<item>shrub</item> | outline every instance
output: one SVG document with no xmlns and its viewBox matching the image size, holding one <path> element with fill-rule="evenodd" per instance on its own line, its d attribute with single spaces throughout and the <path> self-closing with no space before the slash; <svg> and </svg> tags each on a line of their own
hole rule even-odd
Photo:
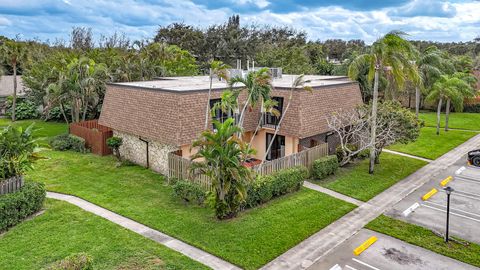
<svg viewBox="0 0 480 270">
<path fill-rule="evenodd" d="M 56 262 L 52 265 L 49 267 L 45 269 L 47 270 L 93 270 L 93 260 L 91 256 L 85 253 L 76 253 L 78 254 L 73 254 L 61 260 Z"/>
<path fill-rule="evenodd" d="M 466 104 L 464 107 L 464 112 L 473 113 L 480 113 L 480 104 Z"/>
<path fill-rule="evenodd" d="M 175 183 L 173 187 L 174 195 L 179 198 L 185 201 L 186 202 L 195 203 L 199 205 L 203 204 L 206 198 L 206 193 L 202 188 L 202 187 L 197 184 L 188 181 L 180 180 Z"/>
<path fill-rule="evenodd" d="M 123 143 L 123 139 L 120 137 L 113 136 L 113 137 L 108 138 L 106 142 L 108 147 L 114 152 L 114 154 L 119 161 L 121 161 L 120 148 Z"/>
<path fill-rule="evenodd" d="M 336 154 L 338 161 L 344 160 L 343 159 L 343 154 L 342 147 L 340 144 L 336 149 Z M 352 149 L 350 150 L 355 151 L 359 148 L 355 145 L 353 145 L 349 144 L 348 146 L 347 144 L 348 149 Z"/>
<path fill-rule="evenodd" d="M 54 137 L 49 141 L 50 145 L 54 150 L 61 151 L 71 150 L 83 153 L 86 152 L 85 141 L 84 139 L 77 136 L 65 133 L 66 134 L 61 134 Z"/>
<path fill-rule="evenodd" d="M 257 177 L 247 188 L 247 196 L 245 204 L 245 207 L 251 208 L 264 203 L 276 197 L 299 190 L 302 186 L 303 182 L 308 176 L 308 170 L 304 167 L 296 167 L 282 170 L 270 175 Z"/>
<path fill-rule="evenodd" d="M 37 109 L 37 105 L 34 102 L 30 101 L 22 101 L 21 99 L 17 99 L 17 102 L 15 112 L 15 116 L 17 120 L 30 119 L 38 118 L 39 117 L 39 113 Z M 5 114 L 9 117 L 11 117 L 12 111 L 12 99 L 10 98 L 8 99 L 7 100 L 7 109 Z"/>
<path fill-rule="evenodd" d="M 315 178 L 319 179 L 323 179 L 327 176 L 335 173 L 339 166 L 338 160 L 336 156 L 332 155 L 324 157 L 318 159 L 314 161 L 313 166 L 312 172 Z"/>
<path fill-rule="evenodd" d="M 54 107 L 49 110 L 44 115 L 45 120 L 48 121 L 56 121 L 63 122 L 66 120 L 65 119 L 61 111 L 61 109 L 58 105 L 57 107 Z M 71 119 L 71 113 L 70 107 L 65 107 L 64 109 L 67 119 Z"/>
<path fill-rule="evenodd" d="M 19 223 L 24 219 L 34 213 L 40 210 L 45 199 L 46 192 L 43 184 L 35 182 L 25 182 L 24 186 L 14 193 L 10 193 L 0 196 L 0 232 Z"/>
<path fill-rule="evenodd" d="M 26 170 L 30 169 L 34 160 L 34 151 L 37 146 L 36 141 L 32 135 L 33 124 L 26 128 L 9 126 L 0 131 L 0 179 L 4 179 L 23 174 Z"/>
</svg>

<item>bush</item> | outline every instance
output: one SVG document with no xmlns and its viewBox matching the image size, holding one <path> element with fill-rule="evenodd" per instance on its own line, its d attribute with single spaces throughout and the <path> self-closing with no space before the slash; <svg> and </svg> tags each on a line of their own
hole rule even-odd
<svg viewBox="0 0 480 270">
<path fill-rule="evenodd" d="M 467 103 L 464 107 L 464 112 L 473 113 L 480 113 L 480 104 L 468 104 L 467 106 Z"/>
<path fill-rule="evenodd" d="M 299 190 L 303 184 L 303 182 L 308 176 L 308 169 L 304 167 L 296 167 L 282 170 L 270 175 L 264 176 L 260 176 L 247 187 L 247 196 L 245 204 L 245 207 L 251 208 L 264 203 L 276 197 Z"/>
<path fill-rule="evenodd" d="M 22 220 L 41 209 L 46 196 L 46 192 L 43 184 L 35 182 L 25 182 L 24 186 L 14 193 L 10 193 L 0 196 L 0 232 L 21 222 Z"/>
<path fill-rule="evenodd" d="M 121 147 L 123 143 L 123 139 L 120 137 L 113 136 L 113 137 L 108 138 L 106 142 L 108 147 L 114 152 L 114 154 L 118 160 L 119 161 L 121 162 L 122 160 L 120 152 L 120 147 Z"/>
<path fill-rule="evenodd" d="M 341 161 L 343 158 L 343 154 L 342 147 L 340 144 L 336 149 L 336 154 L 338 161 Z M 359 148 L 355 145 L 353 145 L 349 144 L 348 146 L 347 144 L 348 149 L 352 149 L 350 150 L 355 151 Z"/>
<path fill-rule="evenodd" d="M 63 115 L 59 106 L 51 108 L 44 116 L 45 120 L 48 121 L 55 121 L 64 122 L 65 120 L 65 119 Z M 71 119 L 70 107 L 66 107 L 65 110 L 65 112 L 67 119 Z"/>
<path fill-rule="evenodd" d="M 15 116 L 17 120 L 30 119 L 38 118 L 39 117 L 39 113 L 37 109 L 37 105 L 34 102 L 30 101 L 22 101 L 21 99 L 17 99 L 17 102 L 15 112 Z M 5 114 L 9 117 L 11 117 L 12 111 L 12 99 L 10 98 L 8 99 L 7 100 L 7 109 Z"/>
<path fill-rule="evenodd" d="M 179 198 L 185 201 L 186 202 L 195 203 L 199 205 L 203 204 L 206 198 L 206 193 L 202 188 L 202 187 L 194 183 L 188 181 L 180 180 L 175 183 L 173 187 L 174 195 Z"/>
<path fill-rule="evenodd" d="M 47 270 L 93 270 L 93 260 L 91 256 L 85 253 L 78 253 L 69 256 L 61 260 L 56 262 L 52 265 L 49 267 L 45 269 Z"/>
<path fill-rule="evenodd" d="M 337 156 L 331 155 L 329 156 L 323 157 L 314 161 L 313 166 L 312 172 L 314 177 L 318 179 L 322 179 L 330 175 L 335 173 L 339 166 L 338 160 Z"/>
<path fill-rule="evenodd" d="M 0 179 L 4 179 L 20 175 L 31 168 L 34 160 L 34 150 L 37 146 L 36 141 L 32 136 L 33 124 L 26 128 L 9 126 L 0 131 Z"/>
<path fill-rule="evenodd" d="M 61 151 L 71 150 L 79 152 L 84 153 L 86 152 L 85 141 L 84 139 L 77 136 L 65 133 L 66 134 L 61 134 L 56 136 L 51 139 L 49 143 L 50 145 L 54 150 Z"/>
</svg>

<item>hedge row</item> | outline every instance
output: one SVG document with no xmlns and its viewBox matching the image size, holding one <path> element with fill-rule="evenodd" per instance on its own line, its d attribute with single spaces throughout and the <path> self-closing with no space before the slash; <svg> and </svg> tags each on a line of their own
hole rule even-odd
<svg viewBox="0 0 480 270">
<path fill-rule="evenodd" d="M 274 198 L 299 190 L 303 184 L 303 181 L 307 178 L 309 173 L 307 168 L 303 167 L 293 167 L 295 168 L 285 169 L 269 175 L 259 177 L 248 186 L 245 207 L 251 208 L 264 203 Z"/>
<path fill-rule="evenodd" d="M 0 196 L 0 232 L 21 222 L 22 220 L 41 209 L 46 196 L 46 192 L 43 184 L 35 182 L 25 182 L 24 186 L 16 192 L 3 195 Z"/>
<path fill-rule="evenodd" d="M 314 177 L 318 179 L 322 179 L 330 175 L 335 173 L 339 166 L 338 160 L 336 155 L 332 155 L 324 157 L 318 159 L 314 161 L 312 168 L 312 173 Z"/>
<path fill-rule="evenodd" d="M 195 203 L 200 205 L 203 204 L 206 198 L 206 192 L 202 188 L 200 185 L 188 181 L 182 180 L 177 180 L 173 186 L 174 195 L 187 203 Z"/>
</svg>

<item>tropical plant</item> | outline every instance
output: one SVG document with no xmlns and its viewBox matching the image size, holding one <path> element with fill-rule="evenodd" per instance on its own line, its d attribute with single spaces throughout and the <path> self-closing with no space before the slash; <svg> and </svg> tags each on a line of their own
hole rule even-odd
<svg viewBox="0 0 480 270">
<path fill-rule="evenodd" d="M 208 127 L 208 121 L 210 114 L 209 115 L 210 108 L 210 104 L 211 94 L 214 76 L 216 76 L 221 79 L 228 80 L 228 76 L 227 72 L 228 66 L 223 63 L 223 62 L 214 60 L 210 62 L 209 75 L 209 86 L 208 97 L 206 105 L 205 118 L 204 129 L 206 130 Z"/>
<path fill-rule="evenodd" d="M 440 51 L 436 47 L 432 46 L 426 49 L 423 53 L 419 54 L 419 58 L 415 61 L 420 75 L 422 80 L 419 80 L 419 84 L 415 86 L 415 109 L 416 117 L 418 118 L 420 106 L 421 92 L 425 92 L 432 87 L 433 83 L 442 75 L 442 56 Z"/>
<path fill-rule="evenodd" d="M 369 68 L 368 79 L 374 82 L 372 105 L 372 122 L 370 134 L 371 141 L 370 146 L 370 160 L 369 173 L 373 175 L 375 162 L 375 144 L 377 123 L 378 92 L 380 77 L 383 74 L 388 74 L 397 88 L 402 89 L 407 79 L 415 83 L 419 82 L 419 76 L 417 68 L 412 62 L 416 57 L 417 51 L 410 42 L 404 39 L 405 33 L 397 31 L 392 31 L 387 34 L 372 44 L 369 53 L 360 55 L 349 65 L 349 77 L 356 80 L 363 65 L 368 64 Z"/>
<path fill-rule="evenodd" d="M 258 167 L 258 170 L 260 170 L 263 164 L 267 157 L 268 153 L 270 153 L 273 143 L 280 129 L 282 123 L 287 113 L 292 101 L 294 91 L 303 90 L 312 92 L 312 88 L 309 86 L 305 86 L 305 84 L 304 75 L 301 75 L 296 78 L 292 84 L 287 104 L 284 111 L 281 114 L 281 116 L 275 128 L 274 134 L 267 148 L 264 156 L 262 159 L 261 163 Z"/>
<path fill-rule="evenodd" d="M 117 160 L 121 162 L 122 160 L 120 151 L 120 147 L 121 147 L 123 143 L 123 139 L 120 137 L 112 136 L 114 137 L 108 138 L 106 142 L 108 147 L 113 150 L 115 157 L 116 155 Z"/>
<path fill-rule="evenodd" d="M 3 179 L 15 176 L 21 175 L 26 171 L 32 168 L 32 164 L 34 159 L 34 153 L 37 146 L 37 141 L 32 137 L 33 124 L 25 129 L 21 127 L 8 126 L 1 131 L 0 132 L 0 179 Z"/>
<path fill-rule="evenodd" d="M 13 71 L 13 90 L 12 111 L 11 118 L 13 122 L 16 121 L 16 114 L 15 116 L 17 97 L 17 77 L 18 67 L 22 62 L 26 62 L 28 58 L 28 52 L 26 47 L 24 43 L 14 41 L 10 40 L 5 40 L 0 48 L 1 54 L 3 58 L 5 58 L 6 62 L 12 67 Z"/>
<path fill-rule="evenodd" d="M 203 131 L 201 137 L 192 143 L 192 147 L 198 147 L 198 152 L 191 157 L 192 161 L 199 161 L 192 164 L 191 168 L 191 172 L 196 174 L 198 173 L 206 175 L 210 180 L 214 189 L 214 204 L 215 214 L 218 219 L 225 219 L 235 217 L 246 197 L 246 184 L 252 180 L 252 172 L 241 164 L 246 160 L 246 158 L 255 152 L 248 145 L 241 141 L 237 134 L 242 131 L 238 126 L 234 125 L 234 120 L 229 118 L 223 123 L 213 120 L 216 132 L 208 130 Z"/>
<path fill-rule="evenodd" d="M 449 115 L 450 107 L 451 102 L 456 110 L 457 111 L 462 111 L 464 98 L 472 95 L 472 89 L 470 84 L 458 77 L 461 76 L 457 74 L 455 75 L 442 75 L 434 84 L 431 90 L 425 99 L 430 102 L 438 102 L 437 109 L 437 117 L 436 134 L 439 135 L 440 133 L 440 117 L 443 101 L 447 101 L 446 112 Z M 446 125 L 445 130 L 448 130 L 448 117 L 446 117 Z"/>
</svg>

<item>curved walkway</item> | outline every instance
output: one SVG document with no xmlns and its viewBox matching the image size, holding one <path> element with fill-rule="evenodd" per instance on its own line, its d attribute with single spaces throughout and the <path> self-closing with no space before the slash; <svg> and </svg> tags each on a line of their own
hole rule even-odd
<svg viewBox="0 0 480 270">
<path fill-rule="evenodd" d="M 81 208 L 84 210 L 104 218 L 125 228 L 150 239 L 180 253 L 213 269 L 226 270 L 236 270 L 240 268 L 215 256 L 181 241 L 151 228 L 106 209 L 75 196 L 52 192 L 47 192 L 47 197 L 50 198 L 65 201 Z"/>
</svg>

